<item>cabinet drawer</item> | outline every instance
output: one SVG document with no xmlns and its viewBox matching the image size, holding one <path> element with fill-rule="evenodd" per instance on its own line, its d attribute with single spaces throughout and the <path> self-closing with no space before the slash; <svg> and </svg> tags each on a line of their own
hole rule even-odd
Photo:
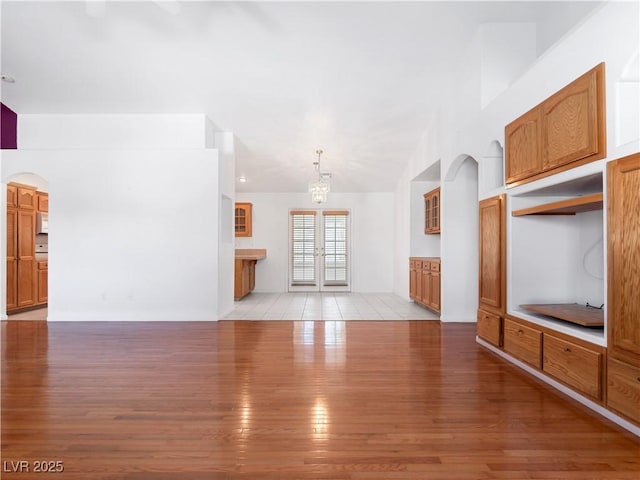
<svg viewBox="0 0 640 480">
<path fill-rule="evenodd" d="M 550 335 L 545 334 L 543 352 L 543 371 L 584 394 L 598 400 L 602 399 L 601 376 L 602 354 L 598 352 Z"/>
<path fill-rule="evenodd" d="M 504 325 L 503 346 L 505 351 L 515 357 L 537 368 L 541 368 L 541 348 L 542 332 L 533 328 L 528 327 L 505 318 Z"/>
<path fill-rule="evenodd" d="M 48 268 L 48 261 L 39 261 L 37 262 L 38 270 L 47 270 Z"/>
<path fill-rule="evenodd" d="M 433 271 L 440 272 L 440 262 L 431 262 L 430 265 L 430 270 Z"/>
<path fill-rule="evenodd" d="M 501 320 L 500 316 L 480 310 L 477 311 L 477 335 L 484 340 L 496 346 L 501 347 Z"/>
<path fill-rule="evenodd" d="M 424 263 L 420 260 L 414 260 L 414 268 L 418 270 L 422 269 L 422 263 Z"/>
<path fill-rule="evenodd" d="M 640 425 L 640 368 L 609 358 L 607 372 L 607 407 L 612 410 L 621 414 Z"/>
</svg>

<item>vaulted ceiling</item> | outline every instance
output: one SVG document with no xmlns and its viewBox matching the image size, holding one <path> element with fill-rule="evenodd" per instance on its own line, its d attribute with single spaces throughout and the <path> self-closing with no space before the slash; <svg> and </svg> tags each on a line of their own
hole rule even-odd
<svg viewBox="0 0 640 480">
<path fill-rule="evenodd" d="M 1 4 L 2 39 L 1 72 L 16 78 L 13 84 L 2 84 L 1 101 L 18 113 L 205 113 L 218 128 L 236 134 L 237 172 L 248 179 L 237 191 L 288 192 L 305 191 L 317 148 L 324 148 L 323 170 L 332 171 L 334 192 L 391 191 L 427 125 L 436 113 L 443 94 L 455 80 L 454 75 L 480 24 L 487 22 L 534 22 L 537 26 L 539 55 L 597 6 L 597 2 L 211 2 L 174 1 L 164 5 L 154 1 L 106 2 L 96 14 L 84 1 L 13 2 L 4 0 Z"/>
</svg>

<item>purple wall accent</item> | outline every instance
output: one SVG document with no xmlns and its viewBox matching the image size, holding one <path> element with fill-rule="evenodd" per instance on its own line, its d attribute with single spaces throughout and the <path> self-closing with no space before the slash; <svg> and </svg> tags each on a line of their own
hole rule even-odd
<svg viewBox="0 0 640 480">
<path fill-rule="evenodd" d="M 1 117 L 0 115 L 0 149 L 17 149 L 17 114 L 12 110 L 0 102 Z"/>
</svg>

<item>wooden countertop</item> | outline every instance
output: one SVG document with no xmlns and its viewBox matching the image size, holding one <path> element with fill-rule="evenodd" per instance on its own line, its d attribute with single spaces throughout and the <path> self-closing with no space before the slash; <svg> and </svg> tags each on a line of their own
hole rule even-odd
<svg viewBox="0 0 640 480">
<path fill-rule="evenodd" d="M 235 260 L 260 260 L 266 258 L 267 252 L 266 254 L 266 249 L 235 249 Z"/>
</svg>

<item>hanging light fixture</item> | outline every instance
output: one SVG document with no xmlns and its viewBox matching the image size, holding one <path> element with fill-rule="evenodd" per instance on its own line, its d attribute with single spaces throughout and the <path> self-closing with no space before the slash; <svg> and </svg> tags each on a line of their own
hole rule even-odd
<svg viewBox="0 0 640 480">
<path fill-rule="evenodd" d="M 309 183 L 308 189 L 311 196 L 312 202 L 320 204 L 327 201 L 328 194 L 330 190 L 330 183 L 331 173 L 322 173 L 320 162 L 323 151 L 320 149 L 316 151 L 318 158 L 313 164 L 317 173 L 317 178 L 312 179 Z"/>
</svg>

